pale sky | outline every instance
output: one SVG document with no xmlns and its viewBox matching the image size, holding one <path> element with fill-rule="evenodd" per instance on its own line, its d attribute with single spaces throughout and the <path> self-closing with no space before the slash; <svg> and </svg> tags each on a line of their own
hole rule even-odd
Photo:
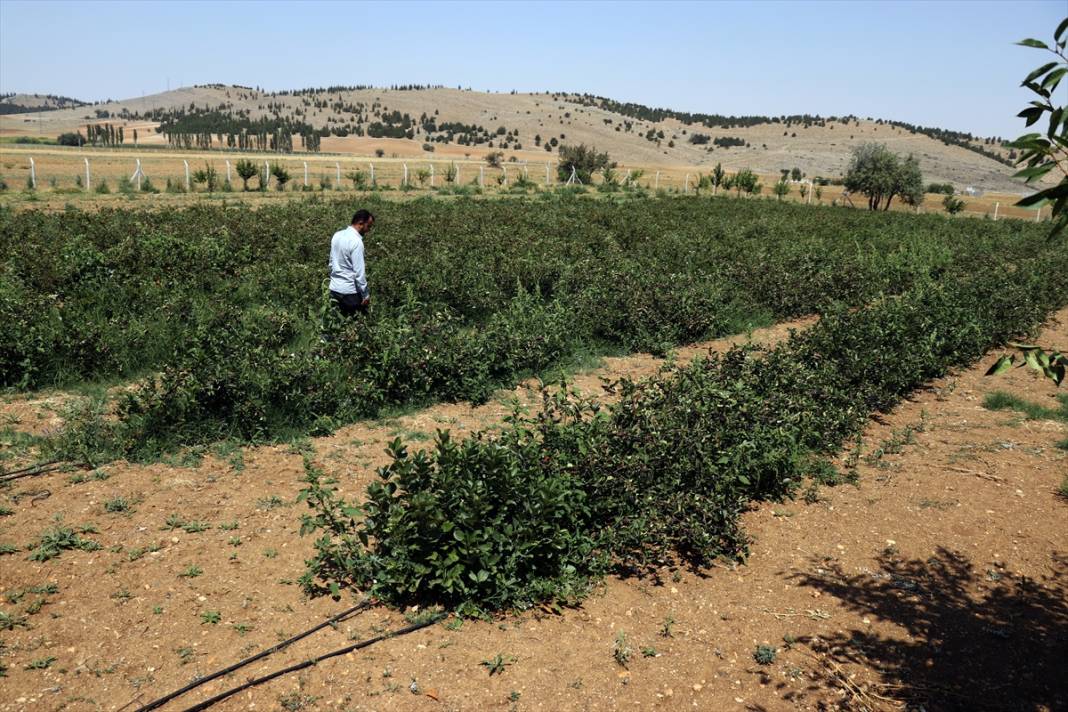
<svg viewBox="0 0 1068 712">
<path fill-rule="evenodd" d="M 124 99 L 191 84 L 233 83 L 275 90 L 339 84 L 437 84 L 495 91 L 578 91 L 682 111 L 728 114 L 855 114 L 1012 138 L 1025 130 L 1017 115 L 1030 98 L 1019 82 L 1049 55 L 1012 44 L 1028 36 L 1047 41 L 1068 10 L 1065 0 L 997 2 L 627 2 L 508 3 L 192 2 L 97 2 L 0 0 L 0 92 L 52 93 L 85 100 Z"/>
</svg>

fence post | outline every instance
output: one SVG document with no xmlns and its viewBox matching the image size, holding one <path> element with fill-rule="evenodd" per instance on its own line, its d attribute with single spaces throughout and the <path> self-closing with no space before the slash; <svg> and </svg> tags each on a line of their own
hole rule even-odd
<svg viewBox="0 0 1068 712">
<path fill-rule="evenodd" d="M 547 189 L 550 185 L 550 167 L 548 162 L 546 162 L 545 165 L 546 178 L 545 176 L 546 184 Z"/>
<path fill-rule="evenodd" d="M 1040 222 L 1041 218 L 1042 209 L 1040 205 L 1036 212 L 1036 223 Z"/>
<path fill-rule="evenodd" d="M 307 162 L 305 161 L 303 162 L 304 174 L 304 187 L 307 188 L 308 186 L 308 171 Z"/>
<path fill-rule="evenodd" d="M 999 207 L 999 202 L 995 202 L 995 209 L 993 217 L 993 219 L 996 223 L 997 220 Z"/>
<path fill-rule="evenodd" d="M 264 182 L 263 183 L 265 189 L 268 186 L 270 177 L 270 173 L 269 162 L 265 160 Z"/>
<path fill-rule="evenodd" d="M 30 167 L 30 178 L 32 189 L 36 190 L 37 186 L 36 173 L 35 168 L 35 164 L 34 160 L 31 156 L 29 159 Z"/>
<path fill-rule="evenodd" d="M 408 185 L 408 168 L 406 163 L 403 163 L 403 176 L 402 187 Z"/>
<path fill-rule="evenodd" d="M 226 165 L 227 177 L 227 182 L 230 183 L 232 182 L 231 169 L 231 164 L 228 159 L 225 161 Z"/>
<path fill-rule="evenodd" d="M 659 185 L 660 171 L 657 171 L 655 175 L 654 190 L 654 191 L 658 190 Z"/>
<path fill-rule="evenodd" d="M 689 182 L 689 175 L 688 172 L 685 176 L 684 189 L 684 194 L 688 194 Z"/>
<path fill-rule="evenodd" d="M 430 170 L 430 187 L 433 188 L 435 179 L 434 164 L 430 162 L 429 166 Z"/>
<path fill-rule="evenodd" d="M 183 160 L 185 175 L 185 188 L 188 193 L 191 189 L 190 180 L 190 174 L 189 165 L 187 160 Z"/>
<path fill-rule="evenodd" d="M 374 165 L 369 163 L 370 171 L 370 182 L 371 186 L 375 186 Z"/>
<path fill-rule="evenodd" d="M 480 166 L 479 183 L 480 188 L 484 186 L 484 166 Z"/>
<path fill-rule="evenodd" d="M 503 181 L 503 185 L 507 185 L 508 181 L 507 170 L 507 166 L 506 164 L 502 164 Z"/>
<path fill-rule="evenodd" d="M 140 192 L 142 188 L 142 181 L 143 173 L 140 158 L 136 159 L 135 170 L 132 179 L 136 181 L 136 189 Z"/>
<path fill-rule="evenodd" d="M 455 169 L 455 176 L 454 180 L 456 185 L 461 185 L 461 170 L 462 164 L 458 164 L 454 163 Z"/>
<path fill-rule="evenodd" d="M 90 163 L 88 158 L 84 158 L 85 166 L 85 175 L 86 177 L 85 182 L 85 186 L 86 192 L 90 192 L 90 184 L 91 180 L 90 167 Z"/>
</svg>

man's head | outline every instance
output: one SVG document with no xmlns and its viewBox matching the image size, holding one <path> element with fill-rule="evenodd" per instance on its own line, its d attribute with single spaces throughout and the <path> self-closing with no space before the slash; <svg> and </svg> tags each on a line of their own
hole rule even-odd
<svg viewBox="0 0 1068 712">
<path fill-rule="evenodd" d="M 367 210 L 361 209 L 354 214 L 352 221 L 352 225 L 361 235 L 365 235 L 373 228 L 375 219 L 373 214 Z"/>
</svg>

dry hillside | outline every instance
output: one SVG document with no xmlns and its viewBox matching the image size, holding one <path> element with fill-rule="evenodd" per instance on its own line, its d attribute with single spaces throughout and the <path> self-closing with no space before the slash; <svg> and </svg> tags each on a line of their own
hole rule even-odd
<svg viewBox="0 0 1068 712">
<path fill-rule="evenodd" d="M 581 103 L 578 97 L 559 94 L 488 93 L 446 88 L 403 90 L 382 88 L 278 94 L 231 86 L 216 85 L 185 88 L 124 101 L 43 112 L 0 116 L 0 135 L 54 135 L 79 129 L 84 135 L 86 124 L 108 122 L 126 127 L 126 143 L 131 143 L 132 128 L 137 127 L 141 144 L 165 144 L 165 137 L 151 130 L 159 123 L 142 118 L 157 110 L 225 110 L 254 120 L 273 117 L 291 118 L 316 128 L 359 127 L 359 133 L 388 112 L 409 115 L 414 123 L 413 139 L 392 139 L 353 135 L 323 137 L 321 151 L 371 156 L 377 148 L 399 156 L 425 156 L 426 137 L 419 125 L 424 114 L 440 125 L 447 122 L 482 127 L 491 134 L 498 146 L 431 143 L 439 157 L 480 156 L 499 147 L 499 126 L 509 133 L 518 132 L 505 153 L 520 160 L 547 160 L 557 152 L 544 150 L 545 142 L 592 144 L 625 166 L 690 166 L 705 170 L 720 162 L 729 170 L 747 167 L 765 175 L 796 167 L 809 176 L 835 176 L 843 173 L 852 147 L 871 140 L 885 142 L 898 153 L 913 153 L 920 158 L 926 180 L 1000 191 L 1025 192 L 1019 183 L 1011 179 L 1012 168 L 976 152 L 875 120 L 857 119 L 785 124 L 780 122 L 730 127 L 687 124 L 672 118 L 651 122 Z M 742 139 L 748 146 L 713 147 L 716 138 Z M 710 143 L 697 146 L 689 141 L 695 132 L 709 136 Z M 975 144 L 1004 156 L 1007 149 L 980 142 Z M 649 130 L 663 139 L 649 141 Z"/>
</svg>

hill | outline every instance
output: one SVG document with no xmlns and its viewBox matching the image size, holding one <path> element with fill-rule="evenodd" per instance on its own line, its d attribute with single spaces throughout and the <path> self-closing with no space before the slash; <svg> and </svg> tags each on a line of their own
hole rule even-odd
<svg viewBox="0 0 1068 712">
<path fill-rule="evenodd" d="M 719 163 L 729 170 L 748 167 L 766 175 L 797 167 L 807 176 L 839 176 L 845 171 L 851 148 L 867 141 L 885 141 L 895 152 L 916 154 L 928 181 L 1023 193 L 1020 183 L 1011 179 L 1010 152 L 999 139 L 853 116 L 724 116 L 657 109 L 584 94 L 548 93 L 489 93 L 441 87 L 332 87 L 275 92 L 230 85 L 203 85 L 120 101 L 0 117 L 0 135 L 55 135 L 70 131 L 86 132 L 87 124 L 108 123 L 124 126 L 127 144 L 138 127 L 140 144 L 225 147 L 229 144 L 269 150 L 279 146 L 300 150 L 307 146 L 327 152 L 373 155 L 376 151 L 399 156 L 480 157 L 496 149 L 521 161 L 554 160 L 559 144 L 586 143 L 608 152 L 614 160 L 629 166 L 691 166 L 704 171 Z"/>
</svg>

